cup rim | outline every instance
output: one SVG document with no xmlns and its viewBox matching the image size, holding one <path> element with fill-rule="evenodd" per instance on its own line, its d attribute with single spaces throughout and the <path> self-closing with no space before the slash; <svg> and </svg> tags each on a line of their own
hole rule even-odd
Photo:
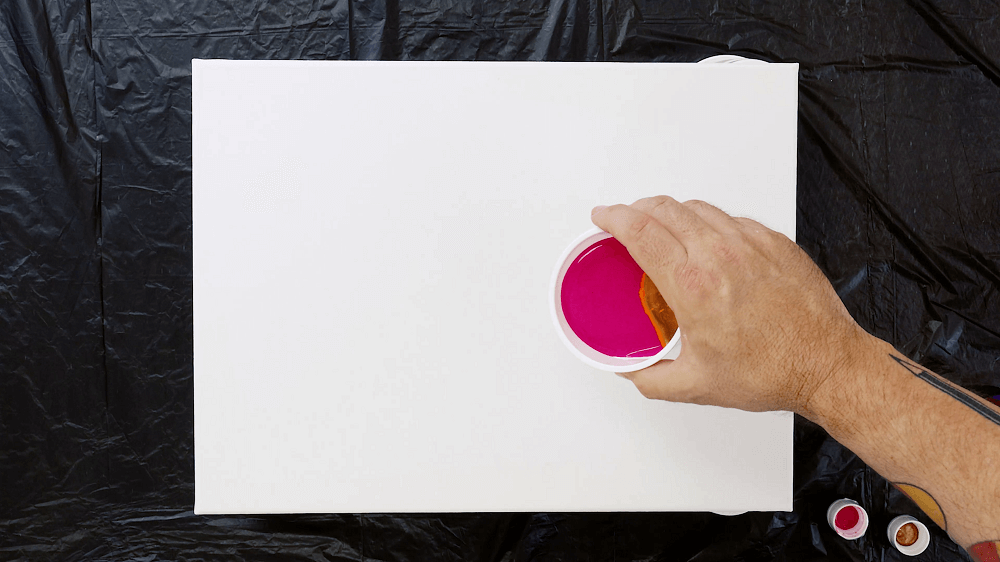
<svg viewBox="0 0 1000 562">
<path fill-rule="evenodd" d="M 569 326 L 562 312 L 561 299 L 561 283 L 571 259 L 575 259 L 585 248 L 579 248 L 586 242 L 591 241 L 589 245 L 608 238 L 614 238 L 611 234 L 595 226 L 582 234 L 567 246 L 558 259 L 551 277 L 549 287 L 549 299 L 551 318 L 561 341 L 576 357 L 588 365 L 604 371 L 622 373 L 633 372 L 653 365 L 665 358 L 679 345 L 682 331 L 678 328 L 664 347 L 654 355 L 629 361 L 624 364 L 615 364 L 600 361 L 594 357 L 609 358 L 621 361 L 630 359 L 604 354 L 594 349 L 577 336 Z M 589 355 L 580 350 L 573 338 L 593 353 Z"/>
</svg>

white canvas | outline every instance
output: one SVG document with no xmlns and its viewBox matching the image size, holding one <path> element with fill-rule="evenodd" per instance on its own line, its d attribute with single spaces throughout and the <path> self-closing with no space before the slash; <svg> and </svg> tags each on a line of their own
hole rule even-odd
<svg viewBox="0 0 1000 562">
<path fill-rule="evenodd" d="M 193 63 L 193 155 L 196 513 L 542 511 L 790 510 L 792 506 L 792 416 L 648 401 L 627 381 L 583 365 L 560 343 L 549 315 L 547 288 L 557 258 L 568 243 L 588 228 L 591 207 L 658 194 L 704 199 L 794 237 L 795 217 L 797 65 L 204 61 Z"/>
</svg>

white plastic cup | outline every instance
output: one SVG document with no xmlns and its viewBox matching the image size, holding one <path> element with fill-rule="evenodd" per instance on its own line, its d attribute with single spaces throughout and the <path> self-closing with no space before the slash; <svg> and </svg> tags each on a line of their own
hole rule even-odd
<svg viewBox="0 0 1000 562">
<path fill-rule="evenodd" d="M 827 517 L 830 527 L 841 537 L 848 540 L 856 540 L 865 535 L 869 522 L 867 512 L 856 502 L 847 498 L 834 501 L 828 508 Z M 858 522 L 854 526 L 849 529 L 842 529 L 837 526 L 835 522 L 837 515 L 844 509 L 849 507 L 857 509 L 859 516 Z"/>
<path fill-rule="evenodd" d="M 551 278 L 549 293 L 550 310 L 553 323 L 562 341 L 575 356 L 588 365 L 604 371 L 623 373 L 636 371 L 651 366 L 664 359 L 676 359 L 681 351 L 680 338 L 680 330 L 675 331 L 674 335 L 658 353 L 649 357 L 620 357 L 607 355 L 592 348 L 576 335 L 568 323 L 563 312 L 561 294 L 563 280 L 570 266 L 582 252 L 599 241 L 613 237 L 599 228 L 593 228 L 583 234 L 571 243 L 557 260 L 555 269 Z"/>
<path fill-rule="evenodd" d="M 755 59 L 750 59 L 736 55 L 726 54 L 722 54 L 709 57 L 700 61 L 701 64 L 739 64 L 743 65 L 754 64 L 767 64 L 767 61 Z"/>
<path fill-rule="evenodd" d="M 920 554 L 926 550 L 929 545 L 930 539 L 930 533 L 926 526 L 915 518 L 907 515 L 902 515 L 893 519 L 889 524 L 887 530 L 888 538 L 898 551 L 908 556 L 915 556 Z M 914 524 L 918 531 L 918 536 L 916 542 L 911 545 L 907 546 L 900 544 L 896 539 L 896 535 L 901 528 L 908 523 Z"/>
</svg>

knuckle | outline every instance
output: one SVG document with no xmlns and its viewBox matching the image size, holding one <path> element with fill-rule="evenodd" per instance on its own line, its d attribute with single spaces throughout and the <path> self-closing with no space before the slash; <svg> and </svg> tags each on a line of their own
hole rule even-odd
<svg viewBox="0 0 1000 562">
<path fill-rule="evenodd" d="M 676 285 L 689 294 L 697 295 L 708 292 L 714 284 L 715 277 L 707 270 L 703 267 L 694 265 L 685 265 L 677 268 L 674 278 Z"/>
<path fill-rule="evenodd" d="M 798 250 L 799 246 L 792 241 L 789 237 L 782 233 L 768 229 L 767 232 L 770 237 L 777 243 L 783 245 L 787 248 L 791 250 Z"/>
<path fill-rule="evenodd" d="M 786 256 L 792 254 L 798 250 L 798 246 L 785 236 L 777 232 L 767 229 L 760 233 L 758 237 L 761 241 L 762 248 L 765 253 L 774 256 Z"/>
<path fill-rule="evenodd" d="M 754 220 L 744 217 L 740 217 L 735 220 L 742 226 L 742 231 L 744 235 L 745 239 L 753 241 L 758 244 L 771 245 L 775 240 L 774 235 L 779 234 Z"/>
<path fill-rule="evenodd" d="M 717 240 L 713 245 L 714 255 L 723 262 L 731 264 L 737 265 L 742 261 L 741 252 L 733 243 L 725 240 Z"/>
<path fill-rule="evenodd" d="M 660 214 L 666 216 L 676 215 L 677 211 L 676 207 L 680 204 L 676 200 L 668 196 L 658 196 L 655 203 L 650 210 L 651 214 Z"/>
<path fill-rule="evenodd" d="M 626 206 L 622 204 L 615 204 L 610 206 L 605 209 L 605 213 L 612 212 L 616 213 L 620 213 Z"/>
<path fill-rule="evenodd" d="M 641 209 L 647 209 L 652 208 L 659 204 L 668 198 L 668 196 L 662 195 L 658 195 L 654 196 L 648 197 L 637 200 L 634 204 L 635 207 Z"/>
<path fill-rule="evenodd" d="M 633 240 L 640 241 L 648 240 L 651 236 L 654 225 L 653 226 L 654 219 L 647 215 L 643 215 L 632 222 L 629 226 L 628 233 Z"/>
</svg>

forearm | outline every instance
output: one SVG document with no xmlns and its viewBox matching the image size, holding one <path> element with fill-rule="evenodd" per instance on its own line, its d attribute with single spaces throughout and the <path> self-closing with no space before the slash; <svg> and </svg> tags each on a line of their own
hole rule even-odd
<svg viewBox="0 0 1000 562">
<path fill-rule="evenodd" d="M 679 358 L 626 374 L 644 396 L 666 400 L 740 408 L 748 411 L 793 410 L 823 425 L 833 436 L 916 500 L 958 543 L 970 549 L 979 561 L 1000 562 L 992 541 L 1000 541 L 1000 418 L 998 409 L 905 360 L 892 347 L 862 331 L 818 267 L 791 240 L 751 220 L 732 217 L 702 201 L 679 202 L 665 195 L 640 200 L 629 206 L 596 207 L 592 213 L 593 221 L 623 243 L 675 313 L 684 346 Z M 978 554 L 976 544 L 993 550 L 994 556 Z M 763 340 L 769 345 L 749 345 Z"/>
<path fill-rule="evenodd" d="M 974 546 L 987 541 L 1000 541 L 1000 409 L 911 362 L 886 343 L 873 338 L 847 364 L 841 376 L 828 379 L 802 413 L 825 428 L 835 438 L 908 495 L 959 544 L 967 548 L 977 557 Z"/>
</svg>

